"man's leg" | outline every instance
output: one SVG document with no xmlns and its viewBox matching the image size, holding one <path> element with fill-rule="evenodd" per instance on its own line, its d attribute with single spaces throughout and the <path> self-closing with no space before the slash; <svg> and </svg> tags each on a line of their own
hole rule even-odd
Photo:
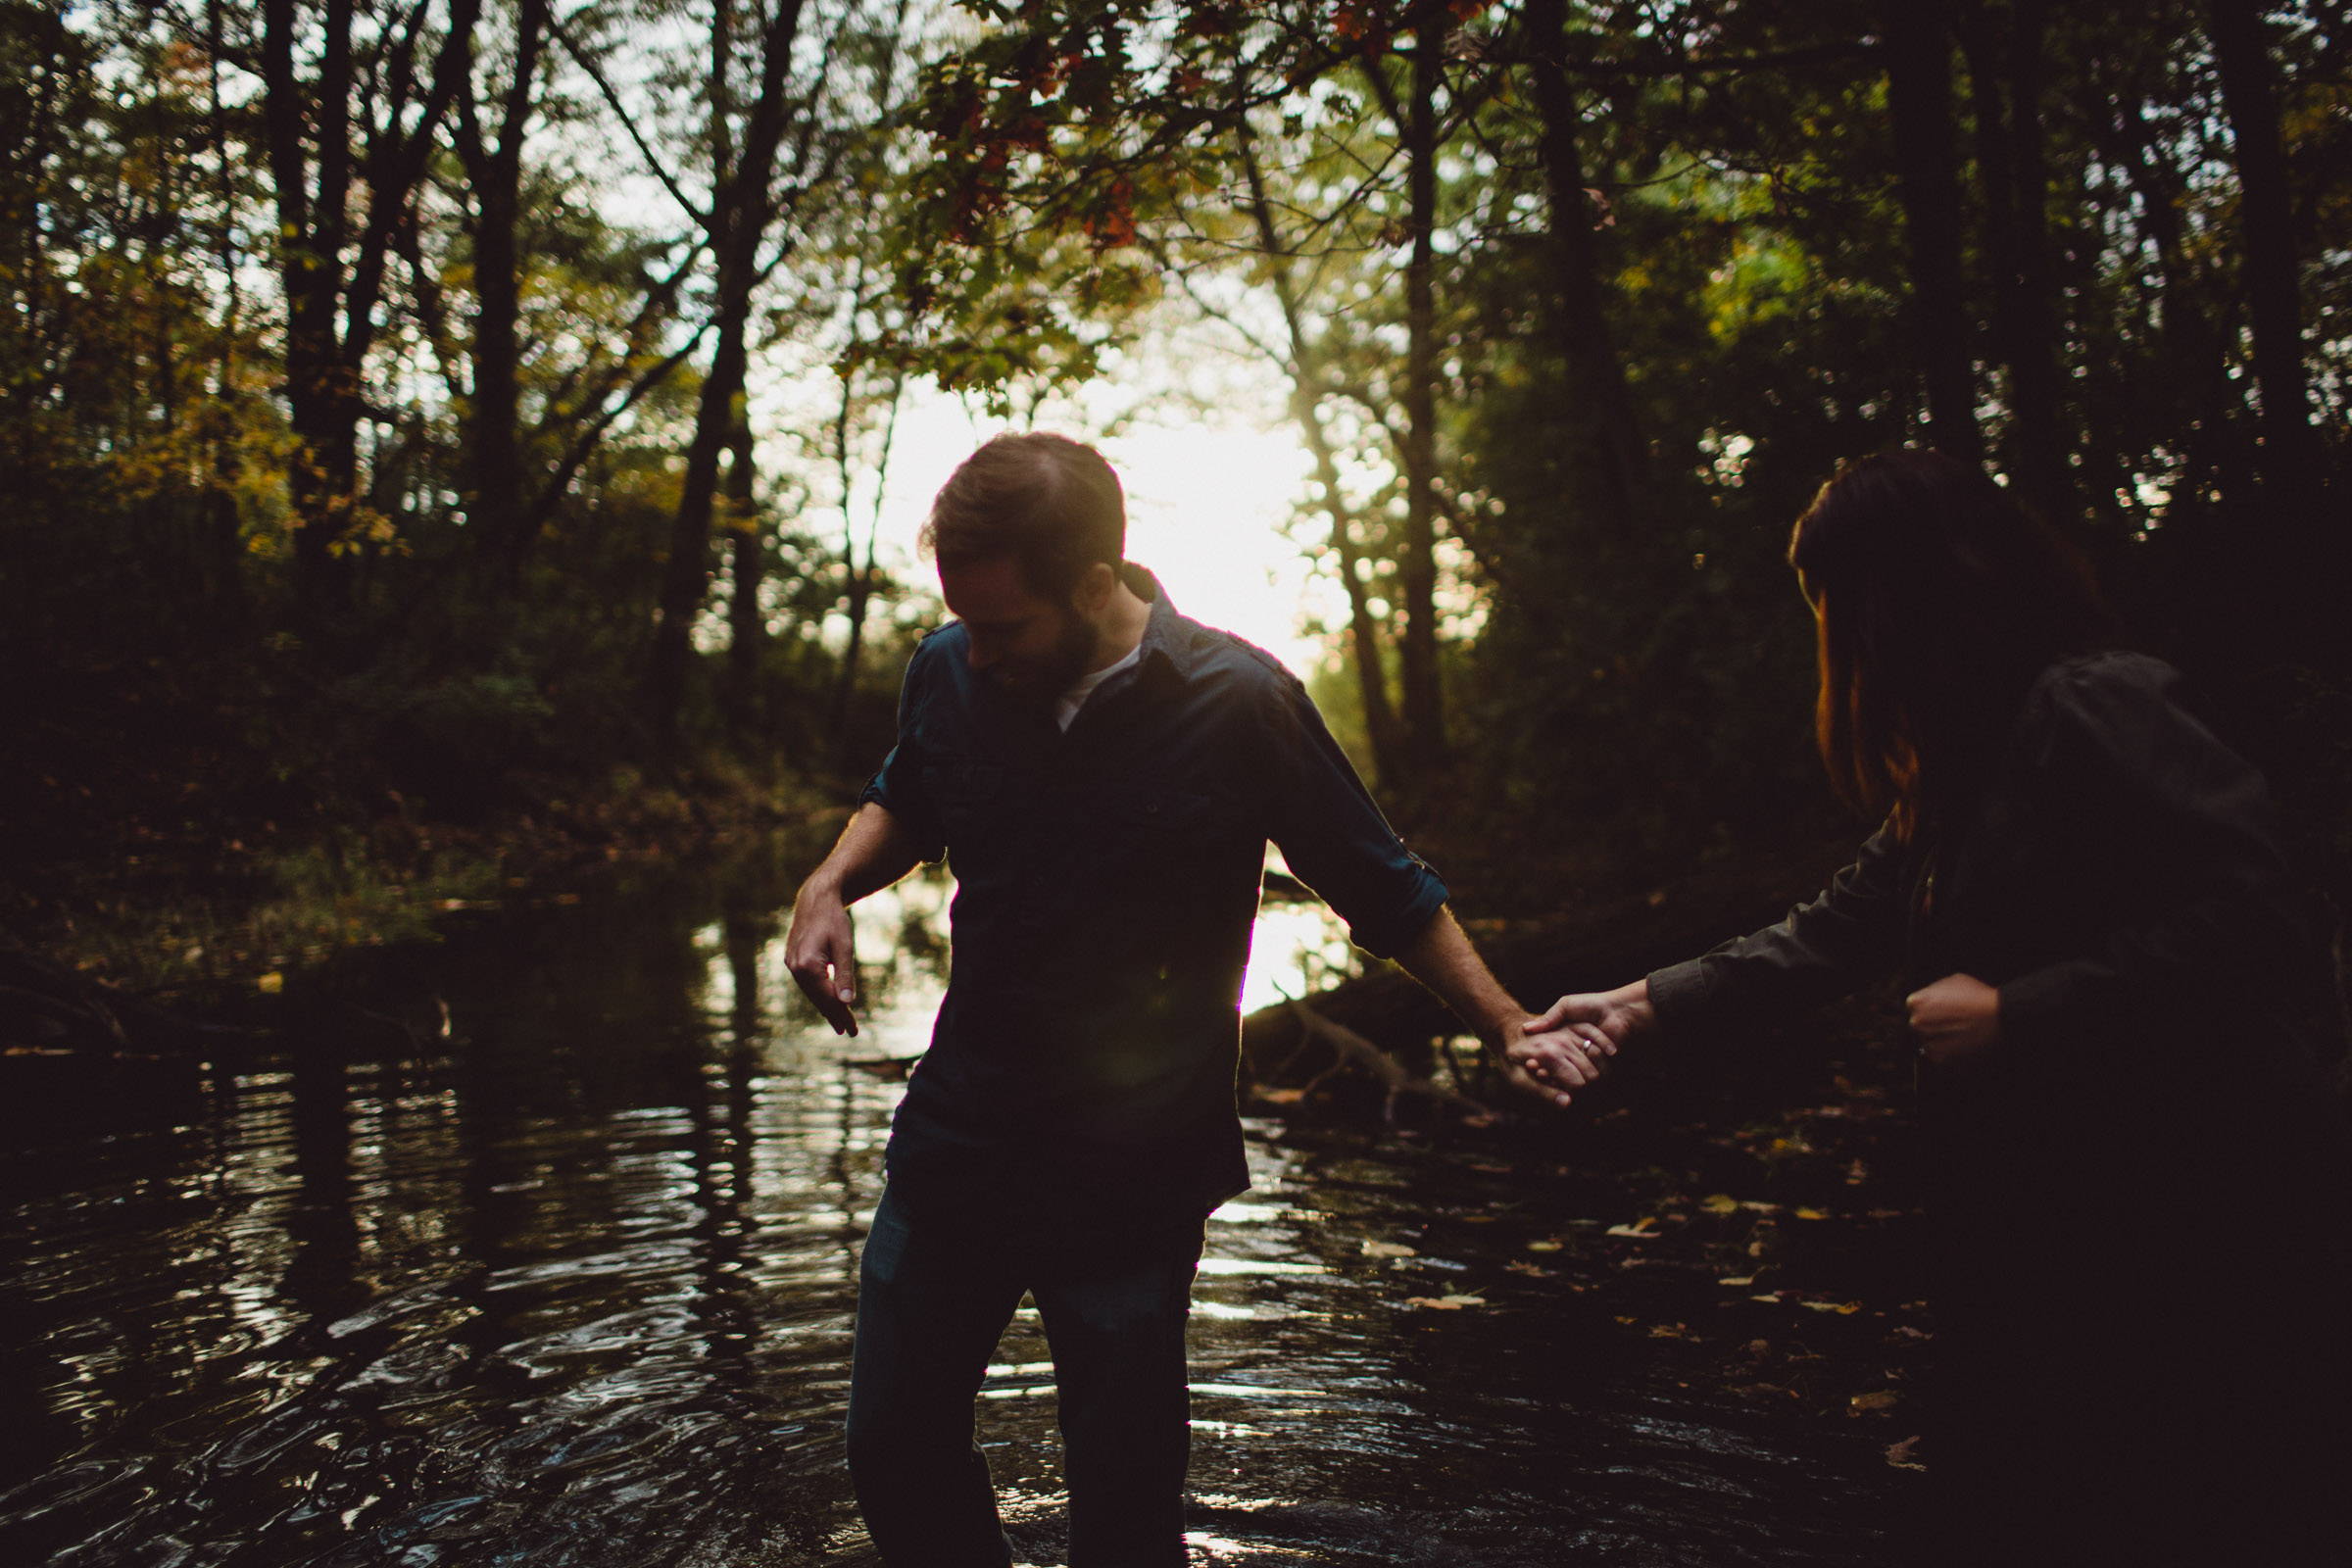
<svg viewBox="0 0 2352 1568">
<path fill-rule="evenodd" d="M 1185 1332 L 1192 1283 L 1201 1249 L 1201 1229 L 1196 1222 L 1138 1263 L 1102 1275 L 1052 1272 L 1033 1288 L 1054 1355 L 1070 1508 L 1071 1568 L 1180 1568 L 1186 1559 L 1183 1538 L 1184 1484 L 1189 1451 L 1189 1398 L 1185 1354 Z"/>
<path fill-rule="evenodd" d="M 1013 1560 L 998 1512 L 985 1458 L 974 1440 L 974 1403 L 994 1348 L 1019 1301 L 1022 1285 L 1001 1260 L 909 1219 L 886 1188 L 862 1253 L 848 1430 L 849 1462 L 857 1497 L 874 1544 L 891 1568 L 1005 1568 Z"/>
</svg>

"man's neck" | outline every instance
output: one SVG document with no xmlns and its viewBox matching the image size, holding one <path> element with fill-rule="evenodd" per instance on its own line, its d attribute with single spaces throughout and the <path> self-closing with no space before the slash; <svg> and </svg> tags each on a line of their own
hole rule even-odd
<svg viewBox="0 0 2352 1568">
<path fill-rule="evenodd" d="M 1117 583 L 1099 622 L 1096 646 L 1086 673 L 1104 669 L 1124 659 L 1138 648 L 1150 619 L 1151 606 L 1122 581 Z"/>
</svg>

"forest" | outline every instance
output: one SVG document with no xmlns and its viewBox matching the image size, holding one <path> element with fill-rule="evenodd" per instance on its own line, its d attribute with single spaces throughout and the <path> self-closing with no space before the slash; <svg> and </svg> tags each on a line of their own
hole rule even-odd
<svg viewBox="0 0 2352 1568">
<path fill-rule="evenodd" d="M 2267 775 L 2309 926 L 2334 935 L 2335 994 L 2264 999 L 2318 1042 L 2342 1098 L 2352 866 L 2352 0 L 0 0 L 0 1557 L 57 1564 L 869 1564 L 842 1446 L 854 1320 L 888 1132 L 948 984 L 950 874 L 924 869 L 858 904 L 859 1038 L 834 1039 L 785 973 L 787 911 L 894 735 L 902 672 L 944 610 L 931 564 L 888 532 L 884 498 L 929 410 L 989 429 L 1254 431 L 1297 459 L 1263 545 L 1301 574 L 1297 666 L 1337 737 L 1519 1001 L 1618 984 L 1788 909 L 1866 830 L 1833 800 L 1814 742 L 1815 628 L 1788 565 L 1790 524 L 1843 459 L 1925 445 L 1983 467 L 2090 560 L 2132 643 L 2186 672 L 2199 712 Z M 1567 1109 L 1528 1101 L 1426 991 L 1363 956 L 1298 881 L 1269 874 L 1253 930 L 1238 1088 L 1251 1191 L 1209 1214 L 1190 1303 L 1193 1561 L 1890 1567 L 1938 1455 L 1922 1394 L 1950 1320 L 1932 1286 L 1914 1042 L 1885 994 L 1685 1052 L 1633 1050 Z M 2246 1277 L 2173 1244 L 2292 1232 L 2276 1256 L 2321 1255 L 2328 1188 L 2308 1172 L 2200 1223 L 2137 1188 L 2079 1226 L 2046 1204 L 2055 1257 L 2132 1235 L 2132 1301 Z M 991 1352 L 978 1426 L 1020 1561 L 1064 1561 L 1051 1343 L 1031 1313 Z"/>
<path fill-rule="evenodd" d="M 1174 332 L 1211 322 L 1312 455 L 1290 534 L 1344 597 L 1316 687 L 1396 817 L 1498 912 L 1526 912 L 1565 885 L 1625 889 L 1837 825 L 1807 753 L 1805 617 L 1781 562 L 1788 522 L 1838 458 L 1917 442 L 1982 460 L 2092 554 L 2138 639 L 2206 681 L 2278 789 L 2319 887 L 2352 886 L 2346 531 L 2328 499 L 2344 462 L 2352 271 L 2352 28 L 2340 4 L 1714 0 L 1503 5 L 649 3 L 11 4 L 4 15 L 5 290 L 0 694 L 13 739 L 0 769 L 14 929 L 51 930 L 126 854 L 231 877 L 269 874 L 219 847 L 250 840 L 398 859 L 436 832 L 520 822 L 568 841 L 696 831 L 854 783 L 888 742 L 890 693 L 930 590 L 917 563 L 879 561 L 855 493 L 914 383 L 1050 425 L 1105 364 L 1151 367 Z"/>
</svg>

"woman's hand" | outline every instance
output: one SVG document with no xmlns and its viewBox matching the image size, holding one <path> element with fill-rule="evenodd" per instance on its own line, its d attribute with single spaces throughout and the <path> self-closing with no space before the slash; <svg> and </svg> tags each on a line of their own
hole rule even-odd
<svg viewBox="0 0 2352 1568">
<path fill-rule="evenodd" d="M 1506 1057 L 1537 1091 L 1564 1106 L 1571 1099 L 1567 1091 L 1596 1082 L 1621 1041 L 1655 1024 L 1644 980 L 1615 991 L 1561 997 L 1549 1009 L 1520 1025 L 1519 1037 L 1506 1043 Z"/>
<path fill-rule="evenodd" d="M 1933 1063 L 1945 1064 L 1970 1058 L 1997 1046 L 2001 1038 L 1998 990 L 1965 973 L 1951 974 L 1912 994 L 1906 999 L 1909 1024 L 1918 1037 L 1924 1054 Z"/>
</svg>

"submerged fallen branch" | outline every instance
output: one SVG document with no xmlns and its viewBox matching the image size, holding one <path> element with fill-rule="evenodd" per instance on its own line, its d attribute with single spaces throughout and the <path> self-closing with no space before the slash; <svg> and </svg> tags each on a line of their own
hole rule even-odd
<svg viewBox="0 0 2352 1568">
<path fill-rule="evenodd" d="M 1303 1100 L 1326 1082 L 1351 1066 L 1363 1069 L 1384 1088 L 1383 1120 L 1394 1123 L 1398 1101 L 1404 1097 L 1420 1098 L 1458 1112 L 1469 1126 L 1486 1126 L 1497 1121 L 1499 1112 L 1482 1102 L 1412 1072 L 1368 1038 L 1322 1015 L 1302 1001 L 1290 1001 L 1286 1009 L 1298 1020 L 1303 1032 L 1299 1043 L 1271 1076 L 1278 1080 L 1292 1067 L 1309 1045 L 1319 1041 L 1332 1049 L 1334 1058 L 1299 1087 L 1270 1095 L 1261 1089 L 1261 1098 Z"/>
</svg>

